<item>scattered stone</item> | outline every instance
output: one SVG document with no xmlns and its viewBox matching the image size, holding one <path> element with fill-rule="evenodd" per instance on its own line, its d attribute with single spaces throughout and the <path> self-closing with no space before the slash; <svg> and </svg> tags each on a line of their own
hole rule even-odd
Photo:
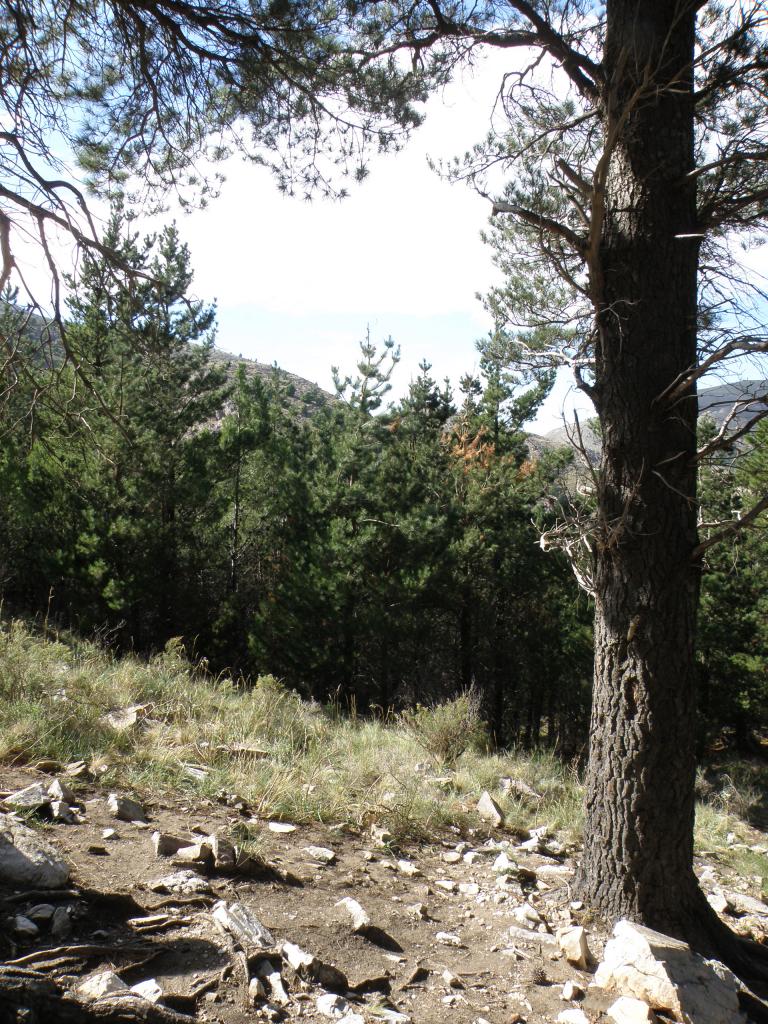
<svg viewBox="0 0 768 1024">
<path fill-rule="evenodd" d="M 114 793 L 108 795 L 107 804 L 107 808 L 112 815 L 119 820 L 130 822 L 140 822 L 147 823 L 147 818 L 144 809 L 140 803 L 128 797 L 120 797 Z"/>
<path fill-rule="evenodd" d="M 334 851 L 325 847 L 315 846 L 309 846 L 304 848 L 304 852 L 308 854 L 312 860 L 324 865 L 332 865 L 336 860 L 336 855 Z"/>
<path fill-rule="evenodd" d="M 531 838 L 519 844 L 517 848 L 521 851 L 528 853 L 537 852 L 540 846 L 540 840 L 537 838 Z"/>
<path fill-rule="evenodd" d="M 538 925 L 542 923 L 542 918 L 536 909 L 527 902 L 521 906 L 514 908 L 512 912 L 512 916 L 517 923 L 530 930 L 536 930 Z"/>
<path fill-rule="evenodd" d="M 354 1012 L 348 1012 L 340 1019 L 339 1024 L 365 1024 L 365 1018 L 361 1014 Z"/>
<path fill-rule="evenodd" d="M 178 849 L 173 855 L 172 861 L 174 865 L 194 864 L 204 866 L 208 866 L 212 865 L 214 858 L 211 847 L 207 841 L 185 845 Z"/>
<path fill-rule="evenodd" d="M 353 932 L 361 932 L 370 927 L 371 923 L 370 917 L 359 902 L 350 897 L 346 897 L 339 901 L 334 905 L 338 908 L 343 908 L 352 920 L 352 928 Z"/>
<path fill-rule="evenodd" d="M 69 936 L 72 931 L 72 921 L 68 907 L 58 907 L 54 912 L 51 922 L 51 934 L 56 938 L 63 939 Z"/>
<path fill-rule="evenodd" d="M 284 1006 L 290 1004 L 290 998 L 284 987 L 281 975 L 270 960 L 265 959 L 258 961 L 254 968 L 255 974 L 260 979 L 268 984 L 272 1000 L 279 1005 Z"/>
<path fill-rule="evenodd" d="M 327 993 L 318 997 L 316 1003 L 318 1012 L 327 1017 L 334 1018 L 342 1018 L 349 1008 L 349 1004 L 346 999 L 337 994 Z"/>
<path fill-rule="evenodd" d="M 94 1000 L 109 995 L 128 992 L 128 987 L 117 974 L 108 970 L 93 974 L 77 985 L 75 991 L 81 999 Z"/>
<path fill-rule="evenodd" d="M 101 720 L 112 729 L 118 732 L 122 732 L 132 728 L 136 725 L 146 709 L 146 705 L 133 705 L 124 708 L 116 709 L 104 715 Z"/>
<path fill-rule="evenodd" d="M 418 866 L 409 860 L 402 859 L 397 861 L 397 870 L 402 874 L 408 877 L 413 877 L 420 876 L 422 873 Z"/>
<path fill-rule="evenodd" d="M 479 894 L 480 890 L 478 883 L 469 882 L 471 883 L 460 883 L 458 887 L 460 894 L 468 896 L 475 896 Z"/>
<path fill-rule="evenodd" d="M 384 1021 L 388 1024 L 410 1024 L 411 1018 L 406 1014 L 388 1007 L 379 1007 L 376 1011 L 376 1018 Z"/>
<path fill-rule="evenodd" d="M 371 837 L 374 843 L 378 847 L 390 847 L 394 842 L 394 837 L 390 831 L 383 827 L 373 824 L 371 827 Z"/>
<path fill-rule="evenodd" d="M 768 916 L 768 905 L 760 900 L 754 898 L 742 893 L 727 891 L 722 894 L 727 901 L 729 907 L 738 915 L 742 915 L 746 914 L 760 916 Z"/>
<path fill-rule="evenodd" d="M 131 986 L 130 991 L 136 995 L 153 1003 L 157 1003 L 163 998 L 163 990 L 154 977 Z"/>
<path fill-rule="evenodd" d="M 448 989 L 462 989 L 465 987 L 463 981 L 455 974 L 448 969 L 444 969 L 441 976 L 444 983 Z"/>
<path fill-rule="evenodd" d="M 226 871 L 233 870 L 237 864 L 237 853 L 235 847 L 229 840 L 220 837 L 214 833 L 208 837 L 207 844 L 211 852 L 215 869 Z"/>
<path fill-rule="evenodd" d="M 658 1019 L 648 1004 L 640 1000 L 627 996 L 621 996 L 607 1011 L 608 1016 L 617 1024 L 648 1024 L 648 1022 L 654 1022 Z"/>
<path fill-rule="evenodd" d="M 717 914 L 727 914 L 731 908 L 730 905 L 725 897 L 721 892 L 711 892 L 707 897 L 707 902 Z"/>
<path fill-rule="evenodd" d="M 507 933 L 514 942 L 531 945 L 536 944 L 553 948 L 557 948 L 557 940 L 555 936 L 544 932 L 533 931 L 529 931 L 524 928 L 515 926 L 508 926 Z"/>
<path fill-rule="evenodd" d="M 181 839 L 166 833 L 155 831 L 152 836 L 152 841 L 155 854 L 158 857 L 170 857 L 189 845 L 189 841 Z"/>
<path fill-rule="evenodd" d="M 312 954 L 306 952 L 296 945 L 286 942 L 281 946 L 281 953 L 284 958 L 300 978 L 316 982 L 325 988 L 333 992 L 346 992 L 348 988 L 348 982 L 346 976 L 339 970 L 333 966 L 325 963 Z"/>
<path fill-rule="evenodd" d="M 175 895 L 211 894 L 211 888 L 206 880 L 191 870 L 182 870 L 148 883 L 148 887 L 153 891 Z"/>
<path fill-rule="evenodd" d="M 744 1020 L 739 1010 L 736 982 L 721 968 L 718 974 L 712 964 L 692 952 L 688 944 L 622 919 L 614 926 L 613 937 L 606 945 L 603 962 L 598 967 L 594 981 L 597 986 L 642 1000 L 653 1009 L 665 1011 L 679 1020 L 695 1020 L 697 1024 L 719 1024 Z"/>
<path fill-rule="evenodd" d="M 505 851 L 502 851 L 496 858 L 493 863 L 493 870 L 498 874 L 511 874 L 516 873 L 518 869 L 518 865 L 510 859 Z"/>
<path fill-rule="evenodd" d="M 422 965 L 417 965 L 410 975 L 402 985 L 401 988 L 404 989 L 414 986 L 418 986 L 423 984 L 429 979 L 431 972 L 430 970 Z"/>
<path fill-rule="evenodd" d="M 87 766 L 85 762 L 81 760 L 77 760 L 67 764 L 64 769 L 64 774 L 72 778 L 83 776 L 87 776 L 89 774 Z"/>
<path fill-rule="evenodd" d="M 591 955 L 588 945 L 586 934 L 584 928 L 580 926 L 572 926 L 558 929 L 556 934 L 558 945 L 569 962 L 583 971 L 587 968 L 591 959 Z"/>
<path fill-rule="evenodd" d="M 24 915 L 15 915 L 13 929 L 16 935 L 22 938 L 34 938 L 38 936 L 40 930 L 37 924 Z"/>
<path fill-rule="evenodd" d="M 504 821 L 504 815 L 499 806 L 487 791 L 484 790 L 477 805 L 477 810 L 481 818 L 489 822 L 495 827 L 499 827 L 503 825 Z"/>
<path fill-rule="evenodd" d="M 222 900 L 213 905 L 212 914 L 214 921 L 223 932 L 228 932 L 244 946 L 254 946 L 264 949 L 274 946 L 274 938 L 250 909 L 240 902 L 233 902 L 228 905 Z"/>
<path fill-rule="evenodd" d="M 457 884 L 454 880 L 448 879 L 436 879 L 433 884 L 444 891 L 450 893 L 456 892 L 457 888 Z"/>
<path fill-rule="evenodd" d="M 408 906 L 406 909 L 409 916 L 415 920 L 429 920 L 429 914 L 426 905 L 422 903 L 416 903 Z"/>
<path fill-rule="evenodd" d="M 470 866 L 480 859 L 481 855 L 479 851 L 471 850 L 463 855 L 463 861 Z"/>
<path fill-rule="evenodd" d="M 4 803 L 15 810 L 36 811 L 50 805 L 50 797 L 44 783 L 35 783 L 5 797 Z"/>
<path fill-rule="evenodd" d="M 442 854 L 441 858 L 445 863 L 450 864 L 455 864 L 460 862 L 462 858 L 462 854 L 454 850 L 455 851 L 448 851 Z"/>
<path fill-rule="evenodd" d="M 585 991 L 583 987 L 570 979 L 564 983 L 560 996 L 561 999 L 565 1001 L 573 1001 L 582 999 L 585 995 Z"/>
<path fill-rule="evenodd" d="M 77 800 L 72 790 L 64 783 L 59 779 L 54 779 L 48 787 L 47 792 L 52 801 L 62 801 L 67 804 L 76 804 Z"/>
<path fill-rule="evenodd" d="M 558 1024 L 590 1024 L 589 1019 L 582 1009 L 567 1009 L 559 1013 L 557 1020 Z"/>
<path fill-rule="evenodd" d="M 69 879 L 70 871 L 69 867 L 53 846 L 35 831 L 5 815 L 0 815 L 0 875 L 5 885 L 39 889 L 54 889 L 63 887 Z"/>
<path fill-rule="evenodd" d="M 264 984 L 260 977 L 257 976 L 250 979 L 248 989 L 249 1000 L 254 1004 L 259 1001 L 265 1001 L 267 998 L 267 992 Z"/>
<path fill-rule="evenodd" d="M 539 801 L 544 798 L 531 787 L 521 780 L 514 779 L 509 777 L 504 777 L 499 780 L 499 789 L 503 796 L 508 796 L 513 793 L 534 800 Z"/>
<path fill-rule="evenodd" d="M 535 871 L 537 876 L 543 879 L 565 879 L 570 877 L 575 873 L 573 868 L 564 864 L 541 864 L 536 867 Z"/>
<path fill-rule="evenodd" d="M 47 924 L 52 918 L 56 908 L 51 904 L 39 904 L 29 909 L 25 916 L 37 924 Z"/>
<path fill-rule="evenodd" d="M 87 853 L 94 856 L 109 856 L 107 849 L 103 846 L 99 844 L 89 844 L 86 849 Z"/>
<path fill-rule="evenodd" d="M 75 813 L 69 805 L 63 801 L 55 800 L 50 803 L 52 817 L 54 821 L 58 821 L 67 824 L 76 824 L 78 819 Z"/>
<path fill-rule="evenodd" d="M 118 835 L 115 829 L 111 828 L 107 828 L 102 830 L 102 839 L 110 841 L 118 839 Z"/>
<path fill-rule="evenodd" d="M 274 833 L 279 834 L 289 834 L 297 830 L 297 826 L 293 824 L 275 821 L 270 821 L 268 824 L 268 829 Z"/>
<path fill-rule="evenodd" d="M 464 947 L 459 935 L 440 931 L 435 935 L 435 939 L 439 944 L 460 948 Z"/>
</svg>

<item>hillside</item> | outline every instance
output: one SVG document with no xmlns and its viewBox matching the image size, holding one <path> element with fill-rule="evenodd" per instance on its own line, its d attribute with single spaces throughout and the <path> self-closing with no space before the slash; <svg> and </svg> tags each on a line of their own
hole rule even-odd
<svg viewBox="0 0 768 1024">
<path fill-rule="evenodd" d="M 466 745 L 473 728 L 466 703 L 445 704 L 416 720 L 352 721 L 299 699 L 268 678 L 248 690 L 192 669 L 172 650 L 148 663 L 113 658 L 83 641 L 46 641 L 18 623 L 0 624 L 0 832 L 0 943 L 0 1022 L 17 1021 L 16 1006 L 37 1006 L 35 1020 L 85 1024 L 94 1020 L 224 1024 L 295 1019 L 317 1024 L 344 1017 L 346 1024 L 467 1024 L 544 1024 L 553 1020 L 609 1024 L 608 1008 L 618 995 L 591 985 L 610 930 L 570 893 L 579 847 L 581 788 L 574 774 L 545 754 L 489 753 Z M 762 940 L 768 931 L 768 912 L 758 880 L 766 876 L 766 836 L 759 831 L 760 767 L 732 764 L 709 769 L 700 779 L 696 869 L 710 900 L 731 927 Z M 6 855 L 11 848 L 37 858 L 34 877 L 9 874 L 32 866 Z M 441 742 L 460 739 L 450 758 Z M 97 1003 L 86 999 L 88 988 L 104 993 Z"/>
</svg>

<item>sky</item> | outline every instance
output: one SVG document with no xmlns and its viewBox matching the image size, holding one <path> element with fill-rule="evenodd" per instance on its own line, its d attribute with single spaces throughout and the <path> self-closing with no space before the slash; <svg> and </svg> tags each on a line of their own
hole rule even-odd
<svg viewBox="0 0 768 1024">
<path fill-rule="evenodd" d="M 332 391 L 331 366 L 352 374 L 367 330 L 375 343 L 391 336 L 402 351 L 390 398 L 404 394 L 422 359 L 428 360 L 438 381 L 448 376 L 455 388 L 461 376 L 477 367 L 476 341 L 487 334 L 492 324 L 479 298 L 500 278 L 480 234 L 490 215 L 489 203 L 465 185 L 446 183 L 428 166 L 427 159 L 459 155 L 485 135 L 502 72 L 508 68 L 509 55 L 491 53 L 474 75 L 468 74 L 427 103 L 426 120 L 402 152 L 372 159 L 369 177 L 343 201 L 305 201 L 280 195 L 268 170 L 234 161 L 224 167 L 227 178 L 220 195 L 205 210 L 176 214 L 181 237 L 189 244 L 195 273 L 194 290 L 199 298 L 218 301 L 218 347 L 228 352 L 283 367 Z M 564 377 L 533 429 L 544 431 L 560 425 L 569 385 Z M 581 411 L 592 414 L 585 399 L 579 394 Z"/>
</svg>

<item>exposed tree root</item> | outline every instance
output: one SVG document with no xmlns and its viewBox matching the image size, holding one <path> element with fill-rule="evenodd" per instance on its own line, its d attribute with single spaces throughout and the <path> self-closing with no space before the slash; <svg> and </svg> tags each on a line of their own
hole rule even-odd
<svg viewBox="0 0 768 1024">
<path fill-rule="evenodd" d="M 27 1011 L 27 1019 L 38 1024 L 47 1024 L 54 1021 L 58 1024 L 157 1024 L 190 1024 L 193 1018 L 134 996 L 105 997 L 91 1003 L 82 1003 L 65 994 L 56 982 L 36 971 L 0 966 L 0 1024 L 18 1024 L 20 1010 Z"/>
</svg>

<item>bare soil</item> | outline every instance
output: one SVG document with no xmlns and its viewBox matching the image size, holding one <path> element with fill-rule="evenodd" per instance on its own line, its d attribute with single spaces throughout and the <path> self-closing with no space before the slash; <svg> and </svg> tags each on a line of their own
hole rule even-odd
<svg viewBox="0 0 768 1024">
<path fill-rule="evenodd" d="M 519 850 L 520 837 L 487 826 L 464 835 L 445 833 L 429 844 L 402 848 L 376 847 L 372 837 L 342 827 L 300 826 L 288 834 L 273 833 L 266 822 L 254 823 L 247 807 L 183 796 L 143 801 L 149 825 L 116 821 L 107 810 L 106 793 L 92 781 L 77 790 L 85 812 L 79 824 L 46 823 L 39 826 L 72 865 L 71 887 L 66 893 L 21 894 L 0 884 L 0 957 L 7 963 L 39 953 L 33 965 L 70 988 L 95 971 L 114 969 L 128 985 L 154 977 L 164 992 L 162 1004 L 187 1014 L 195 1021 L 223 1024 L 302 1017 L 309 1024 L 328 1024 L 316 1003 L 323 990 L 316 982 L 301 979 L 279 960 L 280 944 L 291 942 L 347 975 L 349 1010 L 374 1023 L 395 1009 L 417 1024 L 507 1024 L 555 1021 L 564 1009 L 580 1007 L 590 1022 L 609 1021 L 604 1011 L 616 997 L 588 987 L 592 974 L 567 963 L 553 935 L 559 926 L 584 924 L 594 959 L 599 960 L 608 932 L 571 898 L 572 862 L 567 851 L 551 854 Z M 156 856 L 152 840 L 154 830 L 194 842 L 211 833 L 228 836 L 245 822 L 258 834 L 258 852 L 266 867 L 261 878 L 201 869 L 211 892 L 193 897 L 155 893 L 149 883 L 178 870 L 170 858 Z M 218 901 L 244 903 L 273 934 L 276 948 L 264 951 L 241 945 L 217 926 L 210 909 Z M 12 931 L 11 918 L 42 902 L 71 908 L 72 934 L 56 939 L 43 928 L 35 938 L 21 939 Z M 279 966 L 291 1001 L 283 1007 L 247 994 L 255 963 L 267 955 Z M 346 896 L 361 903 L 375 927 L 367 937 L 353 932 L 350 918 L 335 904 Z M 5 794 L 50 776 L 31 770 L 0 770 L 0 788 Z M 493 864 L 505 842 L 508 855 L 522 870 L 504 885 Z M 337 855 L 333 865 L 319 865 L 304 848 L 315 845 L 330 848 Z M 527 934 L 518 915 L 526 902 L 542 917 Z M 587 993 L 578 1002 L 562 1000 L 562 985 L 570 979 Z M 410 878 L 397 867 L 398 858 L 412 861 L 420 873 Z M 116 829 L 115 838 L 102 839 L 103 829 Z M 65 948 L 44 958 L 41 951 Z"/>
</svg>

